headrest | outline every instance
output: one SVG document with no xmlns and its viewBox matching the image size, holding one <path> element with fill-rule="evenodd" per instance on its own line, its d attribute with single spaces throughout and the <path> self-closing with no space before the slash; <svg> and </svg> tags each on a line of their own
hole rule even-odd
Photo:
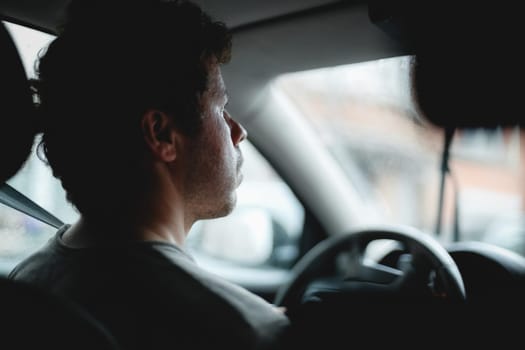
<svg viewBox="0 0 525 350">
<path fill-rule="evenodd" d="M 371 20 L 406 47 L 414 56 L 414 63 L 412 67 L 412 83 L 414 100 L 419 108 L 422 116 L 438 126 L 461 128 L 492 128 L 519 125 L 523 124 L 521 87 L 524 80 L 524 55 L 521 50 L 522 12 L 509 2 L 471 2 L 432 0 L 427 1 L 413 0 L 376 0 L 371 2 L 369 12 Z"/>
<path fill-rule="evenodd" d="M 0 183 L 6 181 L 18 171 L 28 157 L 32 146 L 36 129 L 35 116 L 31 93 L 26 74 L 17 50 L 12 39 L 3 22 L 0 22 L 0 29 L 0 142 Z"/>
</svg>

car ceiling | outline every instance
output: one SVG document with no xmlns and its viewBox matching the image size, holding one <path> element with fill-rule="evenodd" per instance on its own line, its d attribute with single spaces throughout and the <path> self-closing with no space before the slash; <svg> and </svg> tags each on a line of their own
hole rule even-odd
<svg viewBox="0 0 525 350">
<path fill-rule="evenodd" d="M 274 77 L 283 73 L 364 61 L 404 54 L 405 50 L 379 27 L 370 21 L 366 1 L 302 0 L 197 0 L 199 4 L 215 18 L 224 22 L 232 29 L 234 34 L 232 62 L 224 67 L 224 75 L 231 96 L 230 111 L 241 120 L 250 118 L 254 106 L 252 101 L 261 100 L 257 97 L 264 91 L 263 86 Z M 53 33 L 68 0 L 2 0 L 0 11 L 3 17 L 14 22 L 27 25 Z"/>
<path fill-rule="evenodd" d="M 268 0 L 264 1 L 256 0 L 195 0 L 203 9 L 211 14 L 216 18 L 221 20 L 227 23 L 229 27 L 236 27 L 261 21 L 329 4 L 337 3 L 337 0 Z M 32 25 L 50 31 L 54 31 L 62 10 L 70 0 L 4 0 L 2 6 L 2 13 L 6 16 Z"/>
</svg>

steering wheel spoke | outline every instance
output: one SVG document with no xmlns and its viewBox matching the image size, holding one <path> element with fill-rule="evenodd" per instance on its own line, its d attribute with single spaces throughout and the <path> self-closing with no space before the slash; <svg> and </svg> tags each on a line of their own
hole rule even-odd
<svg viewBox="0 0 525 350">
<path fill-rule="evenodd" d="M 372 295 L 405 295 L 425 296 L 432 295 L 431 288 L 437 284 L 450 301 L 464 301 L 466 297 L 462 278 L 454 261 L 440 243 L 429 235 L 410 227 L 398 226 L 385 226 L 352 231 L 344 235 L 330 238 L 313 247 L 294 267 L 294 277 L 278 291 L 274 304 L 292 309 L 301 305 L 305 294 L 314 291 L 316 295 L 326 294 L 335 295 L 339 292 L 346 293 L 345 298 L 351 297 L 353 294 L 362 296 L 368 293 Z M 370 242 L 384 239 L 397 241 L 407 248 L 407 254 L 398 269 L 368 261 L 365 257 L 366 248 Z M 331 266 L 336 266 L 338 276 L 322 276 L 327 270 L 322 266 Z"/>
<path fill-rule="evenodd" d="M 343 279 L 347 281 L 363 281 L 382 284 L 386 284 L 391 283 L 398 278 L 403 275 L 403 271 L 373 262 L 363 262 L 359 267 L 356 274 L 352 275 L 346 275 Z"/>
</svg>

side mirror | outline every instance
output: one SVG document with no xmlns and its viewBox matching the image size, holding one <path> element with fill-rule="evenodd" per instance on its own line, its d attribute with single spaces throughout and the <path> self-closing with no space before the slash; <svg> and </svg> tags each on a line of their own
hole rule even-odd
<svg viewBox="0 0 525 350">
<path fill-rule="evenodd" d="M 202 221 L 197 234 L 198 236 L 194 245 L 199 252 L 204 253 L 209 256 L 242 265 L 260 265 L 268 261 L 272 254 L 274 241 L 274 234 L 271 214 L 262 208 L 250 207 L 240 207 L 226 217 L 217 219 Z"/>
<path fill-rule="evenodd" d="M 276 267 L 289 267 L 295 262 L 298 255 L 297 245 L 285 228 L 267 209 L 253 206 L 238 207 L 232 214 L 223 218 L 201 221 L 196 228 L 196 232 L 191 233 L 191 247 L 198 253 L 239 265 L 250 266 L 270 265 Z"/>
</svg>

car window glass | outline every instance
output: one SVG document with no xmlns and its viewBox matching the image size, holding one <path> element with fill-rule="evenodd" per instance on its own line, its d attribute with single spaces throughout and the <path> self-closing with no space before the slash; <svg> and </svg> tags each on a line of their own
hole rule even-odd
<svg viewBox="0 0 525 350">
<path fill-rule="evenodd" d="M 276 80 L 275 87 L 284 93 L 306 120 L 312 124 L 355 186 L 377 211 L 381 223 L 395 223 L 411 225 L 433 234 L 436 232 L 439 197 L 440 167 L 444 141 L 444 131 L 431 125 L 418 114 L 412 102 L 409 87 L 409 56 L 405 56 L 284 75 Z M 521 135 L 516 129 L 491 131 L 479 130 L 456 132 L 452 145 L 450 165 L 451 175 L 447 178 L 444 202 L 442 230 L 438 238 L 445 243 L 455 239 L 455 219 L 459 225 L 459 240 L 473 240 L 488 241 L 525 255 L 525 232 L 521 229 L 523 216 L 522 193 L 524 155 Z"/>
</svg>

